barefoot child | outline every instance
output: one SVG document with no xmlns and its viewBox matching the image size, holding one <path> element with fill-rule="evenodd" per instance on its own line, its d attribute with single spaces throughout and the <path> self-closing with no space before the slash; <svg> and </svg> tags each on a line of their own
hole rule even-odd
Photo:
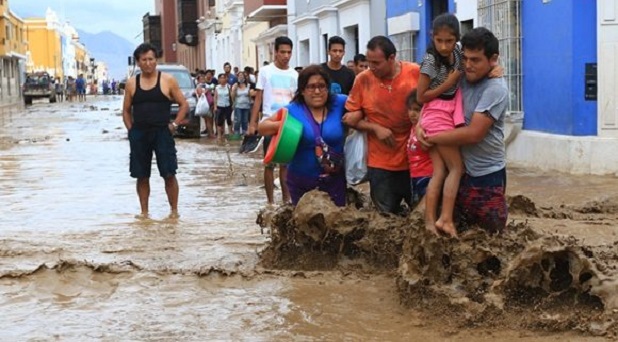
<svg viewBox="0 0 618 342">
<path fill-rule="evenodd" d="M 432 29 L 432 43 L 423 59 L 421 66 L 417 98 L 419 102 L 424 104 L 421 116 L 421 125 L 427 137 L 447 130 L 451 130 L 464 123 L 461 99 L 457 85 L 461 74 L 462 54 L 457 44 L 460 38 L 459 21 L 454 15 L 446 13 L 438 16 L 433 22 Z M 456 228 L 453 221 L 454 206 L 460 180 L 463 173 L 463 165 L 461 155 L 458 146 L 442 145 L 435 145 L 429 152 L 433 166 L 433 174 L 428 186 L 425 213 L 426 228 L 435 233 L 441 232 L 453 237 L 457 236 Z M 436 221 L 437 209 L 441 191 L 442 193 L 442 209 L 439 217 Z"/>
<path fill-rule="evenodd" d="M 422 105 L 417 100 L 417 91 L 413 90 L 406 100 L 406 105 L 412 126 L 407 150 L 409 165 L 412 199 L 411 207 L 414 208 L 422 200 L 425 195 L 427 187 L 433 173 L 433 169 L 429 153 L 423 149 L 421 144 L 418 140 L 416 134 L 416 126 L 419 120 Z"/>
</svg>

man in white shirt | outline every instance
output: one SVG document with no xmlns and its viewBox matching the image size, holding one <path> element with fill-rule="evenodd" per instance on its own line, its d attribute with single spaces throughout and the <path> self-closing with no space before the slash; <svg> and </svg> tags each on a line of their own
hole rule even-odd
<svg viewBox="0 0 618 342">
<path fill-rule="evenodd" d="M 248 131 L 248 135 L 255 135 L 259 118 L 260 109 L 262 108 L 263 120 L 271 116 L 279 109 L 290 103 L 297 89 L 297 85 L 298 73 L 288 65 L 291 58 L 293 45 L 292 41 L 288 37 L 282 36 L 275 39 L 275 58 L 274 62 L 264 67 L 260 70 L 256 86 L 256 95 L 254 104 L 252 108 L 250 121 Z M 272 165 L 266 165 L 264 171 L 264 182 L 267 199 L 269 204 L 274 204 L 274 164 Z M 290 203 L 290 197 L 286 182 L 287 172 L 287 167 L 281 164 L 279 177 L 282 191 L 282 198 L 284 203 Z M 272 137 L 264 137 L 263 145 L 265 154 L 266 153 Z"/>
</svg>

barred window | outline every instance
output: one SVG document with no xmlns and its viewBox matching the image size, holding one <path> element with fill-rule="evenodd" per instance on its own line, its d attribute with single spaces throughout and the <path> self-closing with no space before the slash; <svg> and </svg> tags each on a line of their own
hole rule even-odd
<svg viewBox="0 0 618 342">
<path fill-rule="evenodd" d="M 397 56 L 399 60 L 409 61 L 413 62 L 418 57 L 417 44 L 417 34 L 411 31 L 401 33 L 392 35 L 390 37 L 397 50 Z"/>
<path fill-rule="evenodd" d="M 521 47 L 522 42 L 521 27 L 521 7 L 522 0 L 479 0 L 478 7 L 479 24 L 491 30 L 495 35 L 499 41 L 500 47 L 500 59 L 499 63 L 504 67 L 504 76 L 510 91 L 510 98 L 508 110 L 508 114 L 515 119 L 521 119 L 523 115 L 522 90 L 522 70 Z"/>
</svg>

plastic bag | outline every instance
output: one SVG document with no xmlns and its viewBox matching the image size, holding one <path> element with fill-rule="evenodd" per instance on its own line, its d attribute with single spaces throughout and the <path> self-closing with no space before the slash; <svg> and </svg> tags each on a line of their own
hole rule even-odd
<svg viewBox="0 0 618 342">
<path fill-rule="evenodd" d="M 210 106 L 207 99 L 205 94 L 204 93 L 199 96 L 196 106 L 195 111 L 195 115 L 198 116 L 208 116 L 210 113 Z"/>
<path fill-rule="evenodd" d="M 351 185 L 357 185 L 367 181 L 367 154 L 368 150 L 366 133 L 354 130 L 351 134 L 347 136 L 344 147 L 345 161 L 345 168 L 347 183 Z"/>
</svg>

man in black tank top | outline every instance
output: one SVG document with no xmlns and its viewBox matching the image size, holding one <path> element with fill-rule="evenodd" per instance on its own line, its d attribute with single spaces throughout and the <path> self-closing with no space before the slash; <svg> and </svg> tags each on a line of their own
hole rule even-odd
<svg viewBox="0 0 618 342">
<path fill-rule="evenodd" d="M 178 206 L 179 186 L 175 176 L 177 168 L 177 161 L 175 144 L 173 134 L 184 119 L 189 108 L 188 104 L 175 78 L 171 75 L 157 71 L 156 66 L 157 50 L 152 44 L 144 43 L 137 47 L 133 56 L 142 73 L 130 78 L 126 83 L 123 107 L 123 120 L 128 132 L 128 136 L 130 143 L 130 173 L 132 177 L 137 179 L 137 191 L 141 208 L 140 217 L 148 217 L 150 186 L 149 182 L 151 170 L 153 151 L 156 155 L 157 165 L 160 175 L 165 181 L 165 188 L 170 206 L 170 217 L 174 218 L 178 217 Z M 179 104 L 179 111 L 174 121 L 170 122 L 171 112 L 171 105 L 174 101 Z"/>
</svg>

